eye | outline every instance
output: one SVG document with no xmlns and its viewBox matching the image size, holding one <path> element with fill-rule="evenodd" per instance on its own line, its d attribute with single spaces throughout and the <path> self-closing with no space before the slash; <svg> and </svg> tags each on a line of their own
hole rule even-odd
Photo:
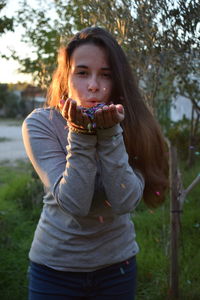
<svg viewBox="0 0 200 300">
<path fill-rule="evenodd" d="M 111 73 L 102 73 L 102 77 L 109 78 L 111 78 Z"/>
<path fill-rule="evenodd" d="M 83 70 L 84 71 L 77 71 L 76 74 L 82 76 L 86 76 L 87 74 L 87 72 Z"/>
</svg>

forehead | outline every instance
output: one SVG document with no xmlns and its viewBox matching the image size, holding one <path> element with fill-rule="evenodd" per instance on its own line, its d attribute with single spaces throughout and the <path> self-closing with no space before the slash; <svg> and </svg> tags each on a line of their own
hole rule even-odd
<svg viewBox="0 0 200 300">
<path fill-rule="evenodd" d="M 94 66 L 99 67 L 108 67 L 109 65 L 108 58 L 106 52 L 104 48 L 93 44 L 85 44 L 78 46 L 73 52 L 70 61 L 70 65 L 74 67 L 78 66 L 79 65 L 84 65 L 90 67 Z"/>
</svg>

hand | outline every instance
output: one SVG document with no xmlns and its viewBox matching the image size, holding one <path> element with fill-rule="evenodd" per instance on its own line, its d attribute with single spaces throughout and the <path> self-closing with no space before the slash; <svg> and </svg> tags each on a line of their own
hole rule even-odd
<svg viewBox="0 0 200 300">
<path fill-rule="evenodd" d="M 94 123 L 96 123 L 96 128 L 108 128 L 112 127 L 118 123 L 122 122 L 124 119 L 124 109 L 122 105 L 121 104 L 117 104 L 117 105 L 112 104 L 110 105 L 106 105 L 96 111 L 95 114 Z M 77 104 L 75 100 L 68 98 L 65 102 L 64 104 L 60 104 L 61 113 L 64 118 L 70 123 L 72 124 L 72 126 L 88 129 L 88 124 L 92 123 L 90 119 L 87 115 Z"/>
<path fill-rule="evenodd" d="M 122 122 L 124 119 L 124 109 L 122 105 L 121 104 L 117 104 L 117 105 L 112 104 L 110 105 L 106 105 L 102 108 L 97 110 L 95 113 L 95 117 L 96 127 L 99 128 L 108 128 L 112 127 L 118 123 Z"/>
<path fill-rule="evenodd" d="M 77 106 L 77 105 L 76 101 L 70 98 L 69 98 L 65 101 L 64 105 L 60 105 L 61 109 L 61 113 L 64 118 L 73 126 L 82 128 L 87 129 L 88 124 L 91 123 L 89 118 L 85 112 L 84 114 L 81 108 L 82 107 Z"/>
</svg>

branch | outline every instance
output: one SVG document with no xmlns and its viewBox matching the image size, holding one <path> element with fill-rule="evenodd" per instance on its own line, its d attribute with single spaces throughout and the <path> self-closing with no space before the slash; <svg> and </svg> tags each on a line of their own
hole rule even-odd
<svg viewBox="0 0 200 300">
<path fill-rule="evenodd" d="M 197 176 L 188 187 L 184 190 L 183 189 L 179 199 L 181 206 L 182 207 L 184 203 L 185 199 L 187 195 L 200 181 L 200 174 L 197 175 Z"/>
<path fill-rule="evenodd" d="M 188 189 L 185 189 L 184 193 L 185 191 L 185 196 L 193 189 L 198 182 L 200 182 L 200 174 L 197 175 L 197 176 L 193 181 L 187 188 Z"/>
</svg>

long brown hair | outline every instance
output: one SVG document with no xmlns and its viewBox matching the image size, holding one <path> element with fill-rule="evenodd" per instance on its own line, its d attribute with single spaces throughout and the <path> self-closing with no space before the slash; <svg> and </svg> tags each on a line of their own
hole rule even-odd
<svg viewBox="0 0 200 300">
<path fill-rule="evenodd" d="M 133 76 L 132 71 L 125 54 L 121 47 L 110 33 L 103 29 L 98 27 L 89 27 L 77 33 L 68 44 L 68 45 L 59 49 L 58 58 L 58 66 L 53 75 L 53 79 L 48 92 L 48 100 L 47 104 L 52 107 L 56 107 L 59 101 L 63 96 L 67 97 L 68 92 L 67 88 L 68 76 L 70 65 L 70 59 L 74 49 L 83 44 L 90 43 L 103 47 L 106 51 L 112 72 L 113 88 L 111 100 L 115 104 L 122 104 L 125 109 L 125 118 L 121 125 L 124 131 L 124 139 L 129 158 L 129 162 L 132 167 L 141 171 L 145 179 L 145 188 L 143 198 L 146 204 L 151 207 L 156 207 L 164 201 L 165 196 L 168 185 L 168 156 L 164 138 L 159 125 L 145 104 L 142 98 L 135 80 Z"/>
</svg>

